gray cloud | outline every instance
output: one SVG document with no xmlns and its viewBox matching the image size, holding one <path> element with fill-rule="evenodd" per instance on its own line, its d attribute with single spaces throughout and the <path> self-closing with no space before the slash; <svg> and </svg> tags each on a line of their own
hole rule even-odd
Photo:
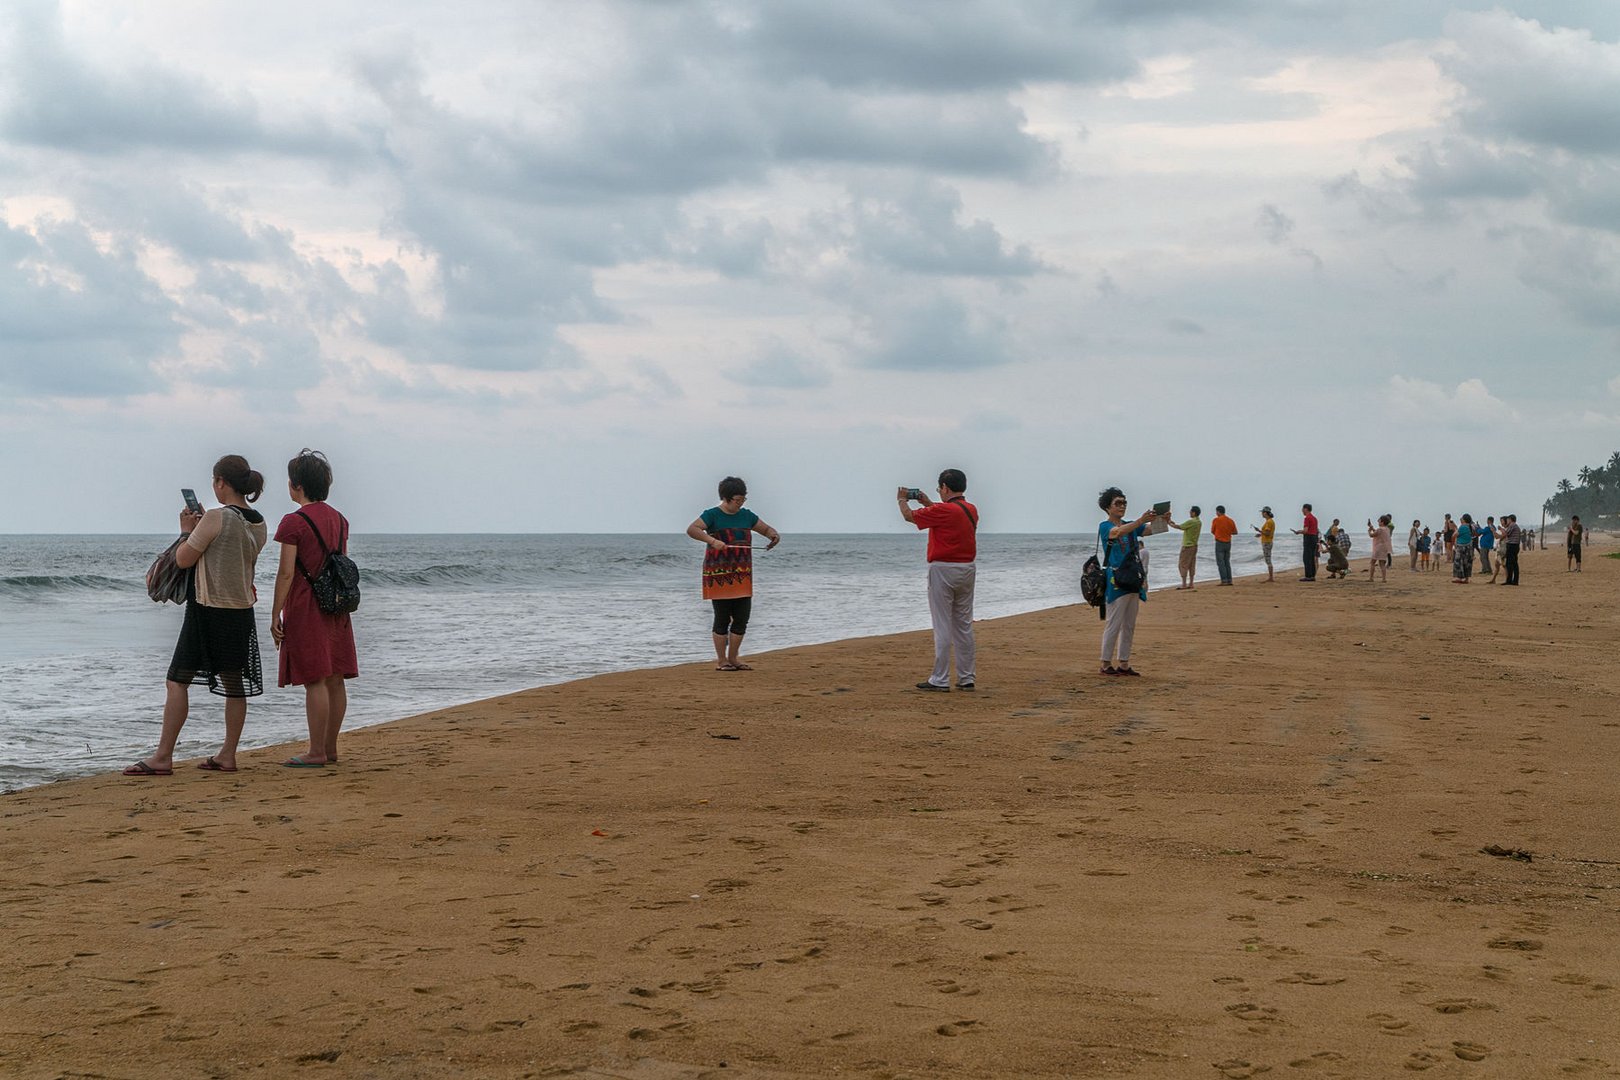
<svg viewBox="0 0 1620 1080">
<path fill-rule="evenodd" d="M 742 366 L 729 369 L 727 373 L 730 378 L 742 385 L 764 389 L 806 389 L 828 385 L 831 377 L 825 365 L 803 355 L 779 340 L 771 340 Z"/>
<path fill-rule="evenodd" d="M 96 71 L 71 52 L 64 39 L 59 5 L 45 0 L 23 0 L 12 6 L 5 61 L 0 73 L 0 133 L 15 142 L 102 155 L 143 147 L 188 151 L 265 149 L 280 153 L 347 156 L 353 148 L 319 119 L 309 116 L 265 118 L 250 95 L 213 86 L 200 79 L 175 73 L 150 63 L 134 65 L 122 72 Z"/>
<path fill-rule="evenodd" d="M 176 350 L 181 330 L 173 303 L 138 266 L 133 250 L 120 246 L 104 252 L 87 230 L 78 223 L 38 222 L 33 233 L 0 225 L 0 348 L 0 384 L 14 394 L 83 397 L 142 393 L 161 385 L 151 365 Z"/>
<path fill-rule="evenodd" d="M 959 192 L 937 181 L 919 180 L 902 191 L 867 191 L 856 194 L 851 210 L 852 243 L 857 253 L 868 261 L 886 264 L 911 273 L 987 277 L 1026 277 L 1048 269 L 1024 244 L 1011 248 L 993 224 L 980 218 L 970 224 L 962 222 L 963 206 Z"/>
<path fill-rule="evenodd" d="M 1447 28 L 1458 49 L 1439 58 L 1444 69 L 1463 89 L 1464 97 L 1459 114 L 1464 129 L 1476 134 L 1558 147 L 1578 153 L 1620 153 L 1620 44 L 1597 41 L 1589 30 L 1553 28 L 1500 11 L 1484 13 L 1457 13 L 1447 20 Z"/>
<path fill-rule="evenodd" d="M 877 369 L 920 371 L 963 371 L 1002 365 L 1013 359 L 1006 321 L 1000 317 L 970 310 L 964 303 L 950 296 L 938 295 L 927 301 L 889 313 L 880 322 L 874 320 L 871 345 L 856 358 L 861 366 Z"/>
<path fill-rule="evenodd" d="M 1620 327 L 1620 244 L 1599 235 L 1536 230 L 1520 233 L 1525 254 L 1518 267 L 1519 276 L 1526 283 L 1546 292 L 1578 318 L 1590 324 L 1605 327 Z"/>
<path fill-rule="evenodd" d="M 931 6 L 924 13 L 913 4 L 882 0 L 772 0 L 757 7 L 755 19 L 742 36 L 746 51 L 756 56 L 760 70 L 774 79 L 784 74 L 849 87 L 899 87 L 939 92 L 1015 87 L 1033 81 L 1096 82 L 1128 77 L 1137 67 L 1126 51 L 1101 32 L 1102 23 L 1087 19 L 1082 5 L 1010 3 L 979 0 Z"/>
<path fill-rule="evenodd" d="M 1439 201 L 1474 198 L 1518 199 L 1531 195 L 1540 184 L 1542 177 L 1537 161 L 1528 154 L 1487 145 L 1465 138 L 1447 138 L 1436 144 L 1428 143 L 1398 159 L 1412 174 L 1405 187 L 1412 195 L 1422 201 Z"/>
<path fill-rule="evenodd" d="M 1295 225 L 1294 220 L 1270 203 L 1262 205 L 1258 215 L 1257 224 L 1263 236 L 1272 244 L 1280 244 L 1286 240 L 1294 230 Z"/>
</svg>

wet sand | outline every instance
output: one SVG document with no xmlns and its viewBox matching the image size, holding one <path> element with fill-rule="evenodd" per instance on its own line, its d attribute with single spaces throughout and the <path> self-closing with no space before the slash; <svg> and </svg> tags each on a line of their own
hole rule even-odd
<svg viewBox="0 0 1620 1080">
<path fill-rule="evenodd" d="M 233 776 L 180 767 L 171 779 L 94 777 L 0 798 L 0 911 L 8 945 L 0 981 L 0 1073 L 8 1077 L 112 1076 L 599 1077 L 1282 1077 L 1620 1075 L 1620 850 L 1614 765 L 1620 754 L 1620 562 L 1593 556 L 1577 576 L 1551 551 L 1526 555 L 1523 588 L 1459 587 L 1397 567 L 1387 584 L 1281 581 L 1156 594 L 1142 612 L 1133 680 L 1096 676 L 1096 613 L 1073 607 L 979 624 L 981 690 L 937 696 L 912 690 L 931 656 L 926 634 L 864 639 L 752 657 L 756 671 L 720 674 L 703 665 L 607 676 L 445 710 L 346 736 L 340 766 L 300 772 L 275 766 L 286 751 L 253 751 Z"/>
</svg>

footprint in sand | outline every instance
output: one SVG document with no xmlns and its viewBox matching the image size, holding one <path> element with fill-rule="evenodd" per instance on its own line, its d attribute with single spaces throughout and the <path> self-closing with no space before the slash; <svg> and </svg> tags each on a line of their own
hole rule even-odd
<svg viewBox="0 0 1620 1080">
<path fill-rule="evenodd" d="M 936 1034 L 948 1037 L 960 1036 L 979 1024 L 978 1020 L 964 1019 L 939 1025 L 935 1030 Z"/>
<path fill-rule="evenodd" d="M 1470 998 L 1447 998 L 1430 1003 L 1430 1007 L 1438 1013 L 1452 1015 L 1472 1011 L 1493 1011 L 1497 1008 L 1494 1004 Z"/>
<path fill-rule="evenodd" d="M 1232 1005 L 1225 1007 L 1225 1011 L 1238 1019 L 1252 1023 L 1264 1022 L 1269 1023 L 1281 1023 L 1277 1008 L 1265 1007 L 1246 1002 Z"/>
<path fill-rule="evenodd" d="M 973 918 L 960 920 L 960 924 L 975 930 L 986 931 L 993 929 L 994 924 Z"/>
<path fill-rule="evenodd" d="M 941 994 L 959 994 L 965 997 L 976 996 L 980 991 L 976 988 L 966 987 L 949 978 L 941 978 L 928 981 L 928 985 Z"/>
<path fill-rule="evenodd" d="M 1375 1023 L 1383 1033 L 1394 1035 L 1405 1035 L 1414 1034 L 1409 1021 L 1403 1020 L 1387 1013 L 1368 1014 L 1367 1019 Z"/>
<path fill-rule="evenodd" d="M 1271 1071 L 1270 1065 L 1253 1064 L 1246 1060 L 1240 1059 L 1229 1059 L 1225 1061 L 1212 1063 L 1213 1067 L 1217 1069 L 1221 1075 L 1229 1080 L 1244 1080 Z"/>
<path fill-rule="evenodd" d="M 1403 1063 L 1405 1068 L 1416 1071 L 1424 1071 L 1442 1063 L 1443 1059 L 1438 1055 L 1425 1051 L 1414 1051 Z"/>
<path fill-rule="evenodd" d="M 1316 1066 L 1334 1064 L 1345 1060 L 1344 1055 L 1331 1051 L 1322 1051 L 1311 1055 L 1306 1058 L 1301 1058 L 1289 1062 L 1290 1067 L 1297 1068 L 1308 1068 Z"/>
<path fill-rule="evenodd" d="M 1491 1053 L 1489 1048 L 1480 1044 L 1463 1041 L 1458 1041 L 1452 1043 L 1452 1049 L 1455 1056 L 1461 1060 L 1473 1062 L 1483 1061 Z"/>
<path fill-rule="evenodd" d="M 1340 984 L 1346 981 L 1345 977 L 1324 976 L 1308 972 L 1297 972 L 1291 975 L 1282 977 L 1274 980 L 1278 983 L 1287 984 L 1299 984 L 1313 986 L 1328 986 Z"/>
</svg>

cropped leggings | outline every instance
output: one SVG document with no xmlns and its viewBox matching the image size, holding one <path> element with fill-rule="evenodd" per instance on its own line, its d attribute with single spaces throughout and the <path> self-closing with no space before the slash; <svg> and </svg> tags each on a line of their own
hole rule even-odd
<svg viewBox="0 0 1620 1080">
<path fill-rule="evenodd" d="M 742 597 L 729 599 L 718 599 L 711 601 L 714 611 L 713 634 L 717 636 L 733 635 L 739 637 L 744 636 L 751 612 L 751 597 Z"/>
</svg>

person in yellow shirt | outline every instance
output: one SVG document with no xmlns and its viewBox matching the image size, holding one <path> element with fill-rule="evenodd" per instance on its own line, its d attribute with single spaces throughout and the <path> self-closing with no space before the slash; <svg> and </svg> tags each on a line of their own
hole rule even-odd
<svg viewBox="0 0 1620 1080">
<path fill-rule="evenodd" d="M 1263 525 L 1254 528 L 1261 545 L 1264 561 L 1267 568 L 1267 582 L 1274 582 L 1274 573 L 1272 559 L 1272 549 L 1276 527 L 1273 513 L 1270 507 L 1266 506 L 1261 509 L 1263 520 Z"/>
</svg>

